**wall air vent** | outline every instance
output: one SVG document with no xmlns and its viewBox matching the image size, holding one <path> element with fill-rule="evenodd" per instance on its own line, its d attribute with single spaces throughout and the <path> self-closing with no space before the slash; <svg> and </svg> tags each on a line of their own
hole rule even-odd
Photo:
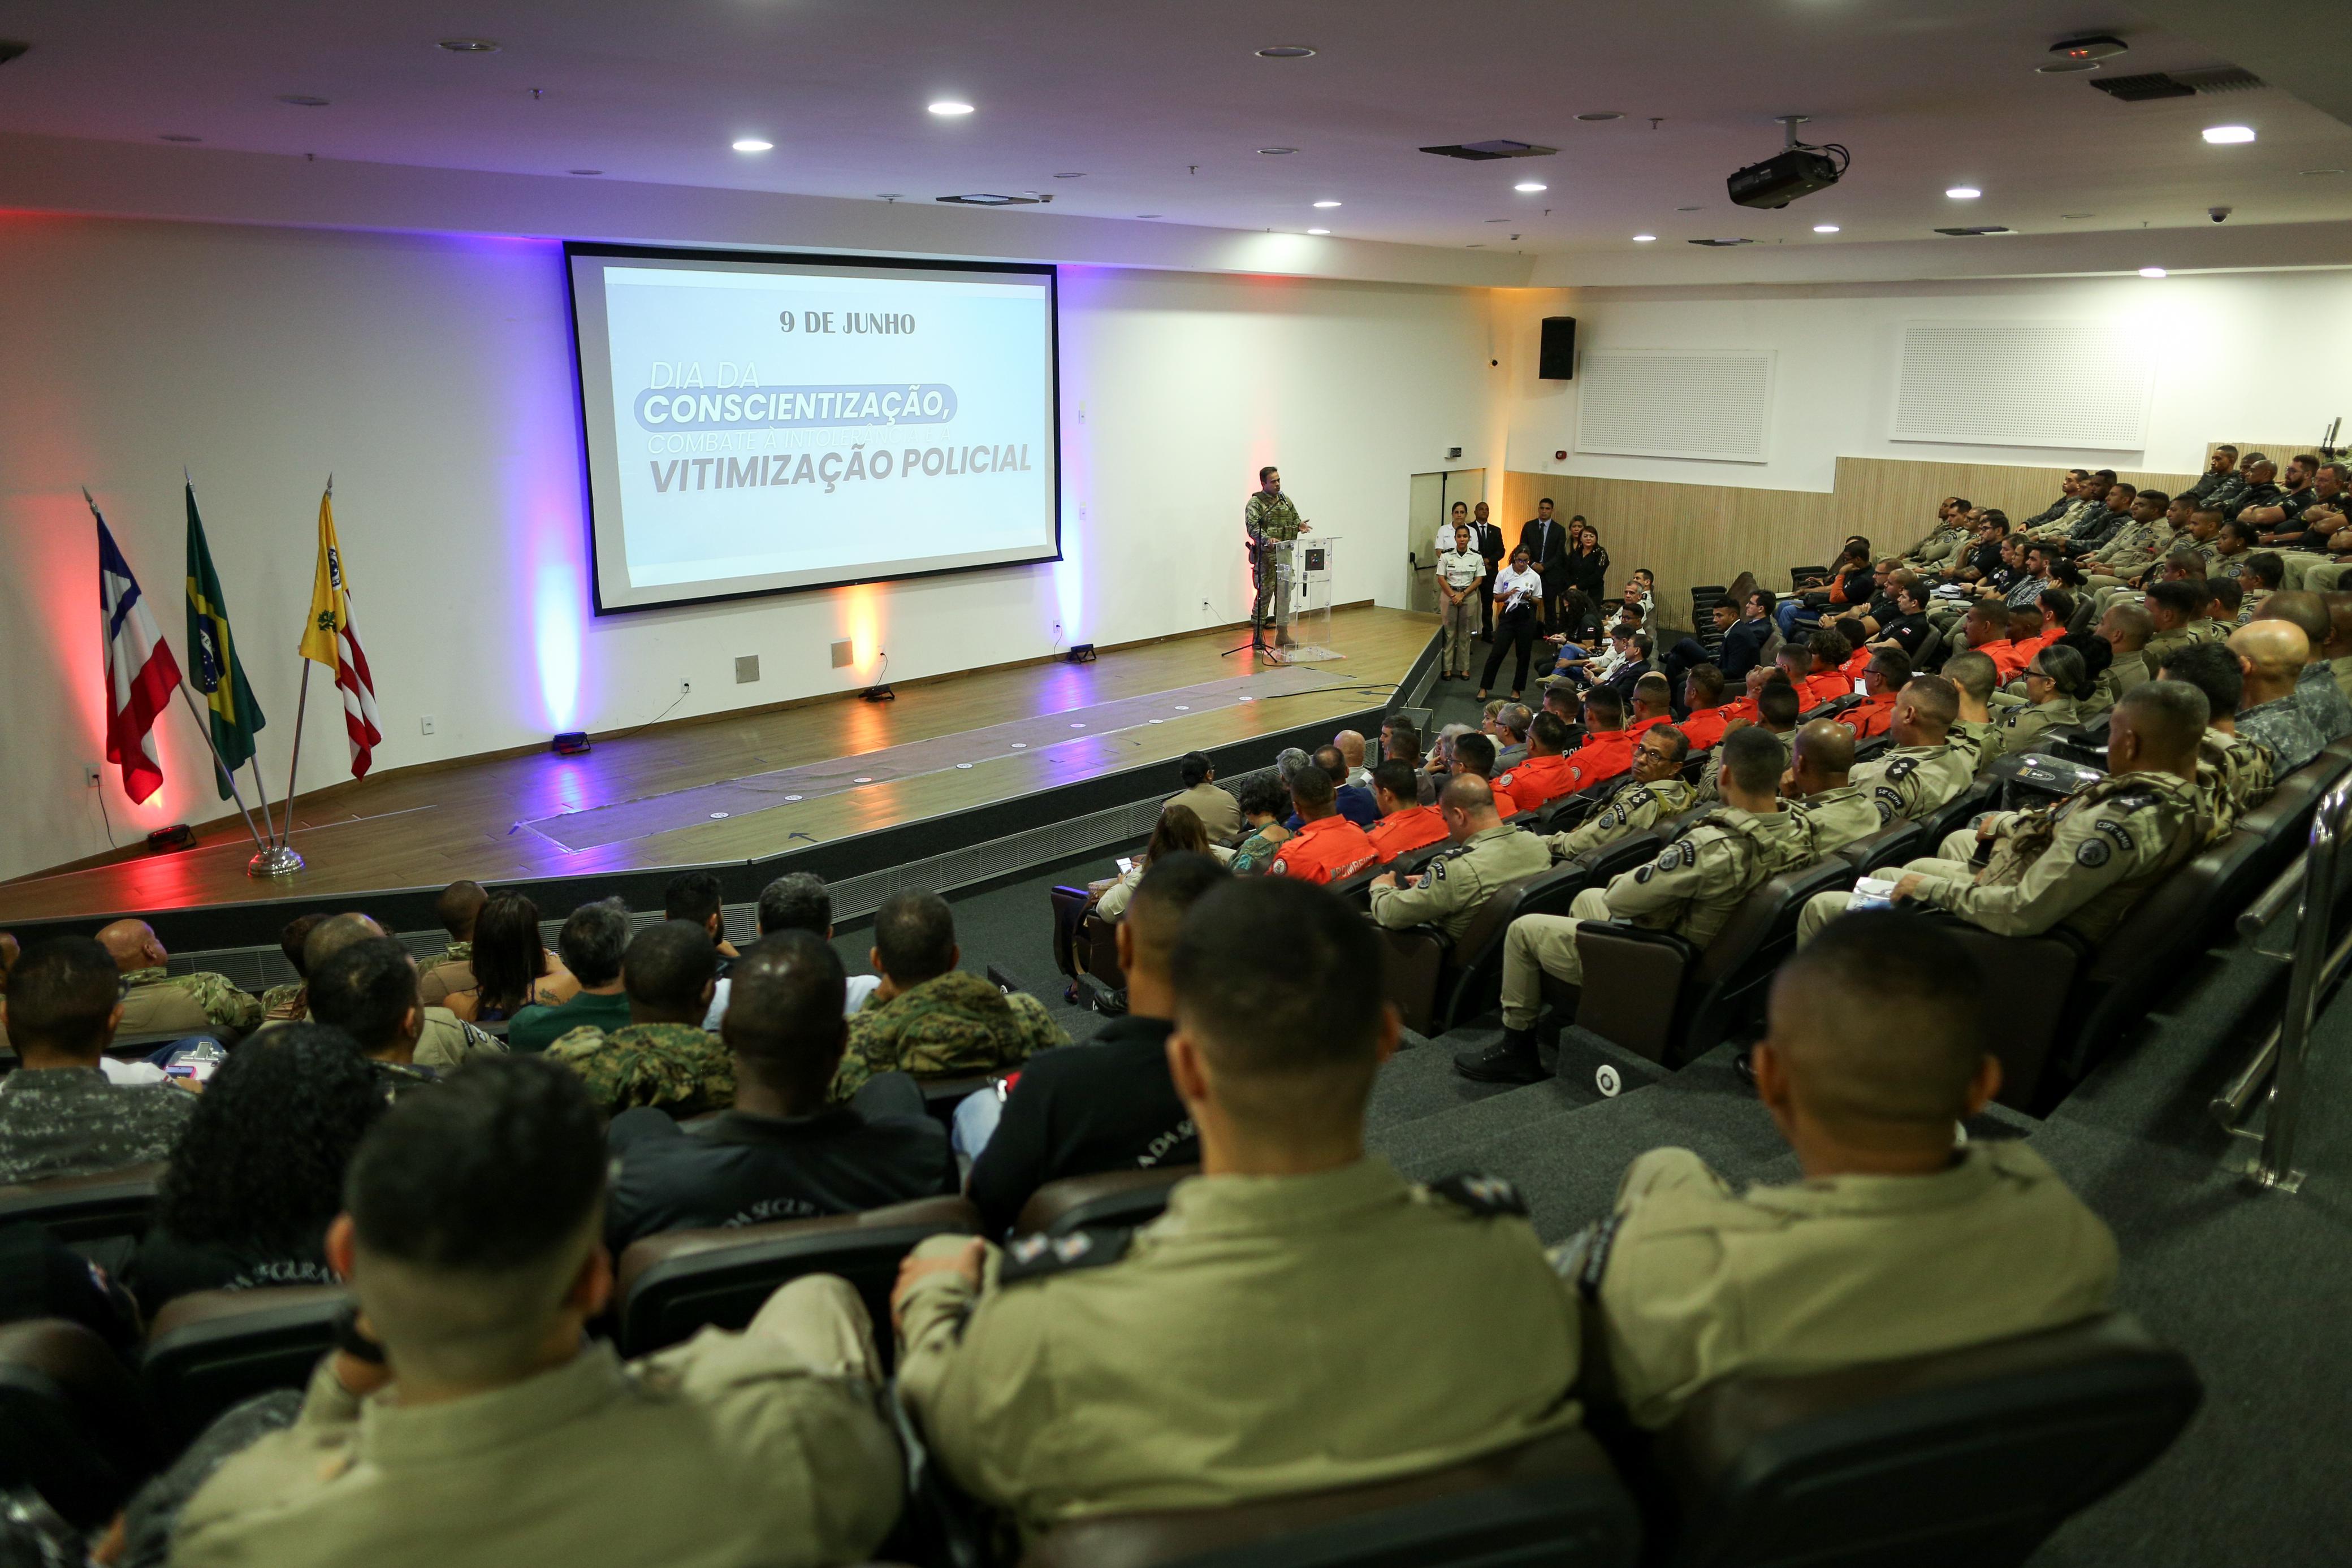
<svg viewBox="0 0 2352 1568">
<path fill-rule="evenodd" d="M 1556 155 L 1557 148 L 1507 140 L 1489 140 L 1471 143 L 1426 146 L 1420 148 L 1423 152 L 1470 161 L 1489 161 L 1498 159 Z"/>
<path fill-rule="evenodd" d="M 2256 90 L 2268 86 L 2258 76 L 2236 67 L 2221 67 L 2196 70 L 2165 73 L 2161 72 L 2092 79 L 2088 85 L 2123 102 L 2144 102 L 2194 96 Z"/>
<path fill-rule="evenodd" d="M 1000 207 L 1025 204 L 1040 204 L 1050 203 L 1052 196 L 1045 194 L 1017 195 L 993 193 L 968 193 L 936 197 L 936 201 L 940 203 L 987 207 Z"/>
</svg>

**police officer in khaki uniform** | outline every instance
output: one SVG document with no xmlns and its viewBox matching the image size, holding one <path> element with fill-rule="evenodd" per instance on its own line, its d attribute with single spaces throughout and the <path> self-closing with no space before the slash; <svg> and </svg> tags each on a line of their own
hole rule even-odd
<svg viewBox="0 0 2352 1568">
<path fill-rule="evenodd" d="M 1853 768 L 1851 782 L 1874 807 L 1882 828 L 1898 820 L 1916 821 L 1926 821 L 1969 787 L 1974 778 L 1974 752 L 1949 744 L 1949 728 L 1958 713 L 1958 694 L 1954 684 L 1937 675 L 1915 676 L 1897 695 L 1889 716 L 1892 747 Z"/>
<path fill-rule="evenodd" d="M 126 989 L 117 1035 L 132 1037 L 178 1031 L 212 1034 L 230 1045 L 262 1023 L 262 1001 L 220 974 L 201 971 L 175 977 L 167 972 L 168 952 L 146 922 L 128 919 L 109 924 L 96 936 L 115 959 Z"/>
<path fill-rule="evenodd" d="M 1416 878 L 1401 885 L 1394 872 L 1386 873 L 1370 883 L 1370 909 L 1374 922 L 1391 930 L 1433 923 L 1452 940 L 1458 939 L 1471 924 L 1479 907 L 1503 885 L 1550 869 L 1552 855 L 1545 841 L 1500 821 L 1487 781 L 1474 773 L 1459 773 L 1449 779 L 1440 796 L 1439 810 L 1454 846 L 1437 854 Z"/>
<path fill-rule="evenodd" d="M 2077 727 L 2082 721 L 2076 699 L 2089 691 L 2090 683 L 2081 656 L 2074 650 L 2053 645 L 2036 653 L 2024 670 L 2025 702 L 2000 710 L 2003 754 L 2020 755 L 2042 747 L 2052 733 Z"/>
<path fill-rule="evenodd" d="M 1989 703 L 1998 680 L 1998 668 L 1989 655 L 1970 651 L 1954 655 L 1946 662 L 1940 674 L 1954 684 L 1959 709 L 1949 732 L 1950 743 L 1973 754 L 1976 775 L 1981 778 L 2001 753 L 2001 733 L 1991 721 Z"/>
<path fill-rule="evenodd" d="M 1935 858 L 1908 862 L 1891 895 L 1897 902 L 1915 897 L 1998 935 L 2035 936 L 2063 923 L 2091 943 L 2104 938 L 2142 893 L 2200 850 L 2210 837 L 2210 821 L 2199 806 L 2196 768 L 2209 707 L 2203 693 L 2185 682 L 2159 680 L 2138 686 L 2117 704 L 2110 728 L 2109 777 L 2055 805 L 2029 811 L 1991 813 L 1947 837 Z M 1822 893 L 1809 901 L 1799 920 L 1800 941 L 1810 940 L 1846 909 L 1847 893 Z"/>
<path fill-rule="evenodd" d="M 1034 1531 L 1085 1515 L 1223 1504 L 1407 1477 L 1574 1427 L 1580 1324 L 1508 1186 L 1471 1176 L 1418 1188 L 1363 1148 L 1363 1112 L 1377 1069 L 1399 1039 L 1397 1013 L 1381 1000 L 1380 939 L 1368 924 L 1326 890 L 1279 879 L 1238 879 L 1202 896 L 1184 919 L 1172 964 L 1175 1023 L 1167 1049 L 1172 1080 L 1199 1132 L 1202 1174 L 1176 1185 L 1164 1217 L 1138 1229 L 1092 1229 L 1054 1241 L 1028 1237 L 1003 1252 L 978 1239 L 932 1238 L 904 1264 L 892 1302 L 900 1337 L 898 1391 L 934 1455 L 961 1488 Z"/>
<path fill-rule="evenodd" d="M 1503 1037 L 1497 1043 L 1456 1051 L 1455 1071 L 1485 1082 L 1533 1082 L 1546 1077 L 1532 1033 L 1541 1007 L 1543 975 L 1580 986 L 1583 973 L 1575 936 L 1580 921 L 1622 921 L 1648 929 L 1670 931 L 1704 948 L 1743 897 L 1771 875 L 1805 862 L 1810 852 L 1801 830 L 1776 793 L 1783 758 L 1776 737 L 1752 727 L 1727 734 L 1722 745 L 1725 807 L 1699 818 L 1650 863 L 1614 877 L 1605 889 L 1586 888 L 1572 901 L 1569 916 L 1523 915 L 1512 922 L 1506 935 L 1502 998 Z"/>
<path fill-rule="evenodd" d="M 1796 731 L 1790 765 L 1781 780 L 1780 790 L 1808 845 L 1805 862 L 1816 862 L 1879 830 L 1883 823 L 1874 804 L 1850 779 L 1855 744 L 1853 731 L 1832 719 L 1816 719 Z"/>
<path fill-rule="evenodd" d="M 2235 713 L 2244 689 L 2243 671 L 2229 647 L 2209 643 L 2174 650 L 2162 668 L 2161 678 L 2191 684 L 2205 694 L 2209 706 L 2209 727 L 2200 737 L 2197 790 L 2200 809 L 2212 821 L 2211 839 L 2231 831 L 2240 818 L 2267 800 L 2274 788 L 2274 756 L 2265 745 L 2236 731 Z"/>
<path fill-rule="evenodd" d="M 1546 839 L 1553 862 L 1563 862 L 1608 845 L 1632 834 L 1645 831 L 1696 805 L 1697 789 L 1678 777 L 1688 752 L 1688 738 L 1676 727 L 1661 724 L 1647 730 L 1633 748 L 1632 781 L 1611 796 L 1608 802 L 1575 829 Z"/>
<path fill-rule="evenodd" d="M 2121 694 L 2152 677 L 2154 670 L 2144 651 L 2153 626 L 2142 603 L 2124 602 L 2109 606 L 2101 616 L 2096 633 L 2112 647 L 2113 655 L 2107 666 L 2095 678 L 2091 693 L 2077 704 L 2082 721 L 2088 724 L 2110 710 Z"/>
<path fill-rule="evenodd" d="M 1596 1399 L 1604 1382 L 1639 1426 L 1664 1427 L 1703 1386 L 1733 1374 L 1798 1375 L 1930 1353 L 2067 1325 L 2108 1309 L 2118 1254 L 2109 1230 L 2021 1140 L 1954 1145 L 1955 1123 L 1981 1110 L 2000 1085 L 2000 1063 L 1980 1046 L 1991 1028 L 1986 980 L 1950 933 L 1888 911 L 1857 912 L 1781 968 L 1771 991 L 1769 1036 L 1754 1051 L 1758 1094 L 1797 1155 L 1802 1182 L 1737 1190 L 1687 1149 L 1660 1148 L 1638 1157 L 1624 1175 L 1613 1214 L 1559 1249 L 1555 1260 L 1598 1319 L 1608 1362 L 1587 1374 Z"/>
<path fill-rule="evenodd" d="M 267 1435 L 226 1460 L 182 1508 L 170 1560 L 191 1568 L 268 1563 L 331 1568 L 443 1568 L 468 1563 L 597 1564 L 601 1568 L 772 1568 L 865 1562 L 891 1528 L 902 1503 L 902 1454 L 873 1396 L 881 1376 L 866 1315 L 854 1290 L 831 1276 L 802 1278 L 774 1293 L 740 1334 L 706 1328 L 688 1343 L 631 1364 L 583 1331 L 610 1302 L 613 1266 L 601 1243 L 607 1159 L 601 1119 L 579 1081 L 558 1064 L 519 1055 L 491 1060 L 395 1104 L 362 1142 L 347 1182 L 349 1210 L 329 1228 L 324 1249 L 364 1315 L 349 1338 L 378 1359 L 339 1350 L 320 1363 L 294 1426 Z"/>
</svg>

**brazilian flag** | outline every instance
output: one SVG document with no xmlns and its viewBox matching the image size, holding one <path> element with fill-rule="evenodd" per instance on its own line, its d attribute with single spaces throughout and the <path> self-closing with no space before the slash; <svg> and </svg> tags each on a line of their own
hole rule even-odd
<svg viewBox="0 0 2352 1568">
<path fill-rule="evenodd" d="M 188 676 L 196 691 L 206 695 L 211 736 L 224 763 L 232 770 L 255 756 L 254 735 L 267 723 L 247 680 L 244 667 L 236 652 L 225 598 L 210 556 L 191 482 L 186 486 L 186 566 Z M 214 779 L 219 795 L 226 800 L 231 793 L 227 778 L 216 768 Z"/>
</svg>

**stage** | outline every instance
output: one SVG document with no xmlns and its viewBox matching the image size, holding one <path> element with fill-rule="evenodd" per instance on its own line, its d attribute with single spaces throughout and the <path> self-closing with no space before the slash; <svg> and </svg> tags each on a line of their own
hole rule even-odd
<svg viewBox="0 0 2352 1568">
<path fill-rule="evenodd" d="M 196 849 L 162 856 L 135 852 L 0 883 L 0 928 L 129 914 L 236 910 L 244 935 L 290 912 L 400 890 L 435 890 L 459 877 L 501 885 L 609 873 L 633 883 L 664 868 L 744 863 L 1030 799 L 1129 770 L 1167 763 L 1166 793 L 1178 790 L 1174 758 L 1381 707 L 1430 645 L 1433 616 L 1364 606 L 1332 614 L 1330 645 L 1345 657 L 1328 663 L 1272 667 L 1223 654 L 1247 633 L 1225 628 L 1105 652 L 1094 664 L 1034 663 L 899 685 L 896 701 L 871 705 L 848 696 L 681 722 L 595 743 L 589 755 L 566 758 L 544 752 L 415 768 L 308 792 L 297 801 L 293 842 L 310 866 L 293 877 L 258 881 L 243 873 L 253 847 L 235 817 L 204 825 Z"/>
</svg>

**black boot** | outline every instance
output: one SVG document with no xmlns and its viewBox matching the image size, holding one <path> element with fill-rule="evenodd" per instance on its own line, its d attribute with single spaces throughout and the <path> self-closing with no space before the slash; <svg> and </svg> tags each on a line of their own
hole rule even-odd
<svg viewBox="0 0 2352 1568">
<path fill-rule="evenodd" d="M 1542 1067 L 1532 1030 L 1506 1029 L 1501 1040 L 1494 1045 L 1460 1050 L 1454 1056 L 1455 1071 L 1465 1077 L 1482 1082 L 1528 1084 L 1538 1082 L 1551 1075 Z"/>
</svg>

